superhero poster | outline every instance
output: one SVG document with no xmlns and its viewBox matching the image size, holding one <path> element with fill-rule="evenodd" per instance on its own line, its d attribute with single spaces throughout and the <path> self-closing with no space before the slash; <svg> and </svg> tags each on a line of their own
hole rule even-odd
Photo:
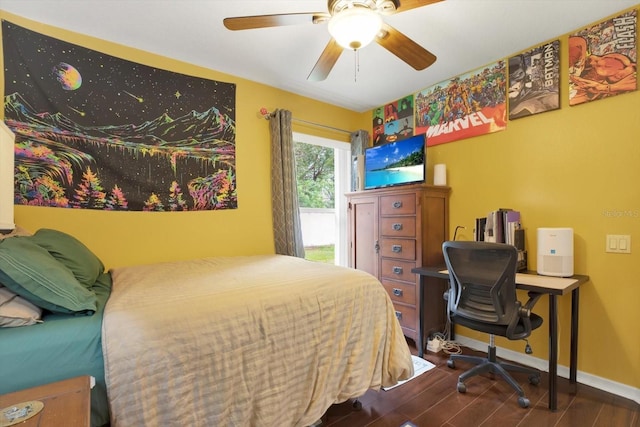
<svg viewBox="0 0 640 427">
<path fill-rule="evenodd" d="M 514 119 L 553 110 L 560 108 L 559 79 L 560 66 L 559 61 L 559 39 L 536 47 L 528 51 L 509 58 L 509 86 L 508 90 L 509 112 L 509 119 Z"/>
<path fill-rule="evenodd" d="M 2 35 L 4 62 L 4 120 L 15 135 L 15 153 L 14 198 L 16 204 L 66 208 L 129 211 L 179 211 L 233 209 L 237 207 L 235 152 L 235 85 L 171 72 L 128 61 L 43 35 L 3 20 Z"/>
<path fill-rule="evenodd" d="M 483 68 L 458 76 L 425 89 L 415 95 L 416 126 L 415 134 L 426 134 L 427 146 L 431 146 L 499 131 L 506 129 L 506 67 L 504 61 L 499 61 Z"/>
<path fill-rule="evenodd" d="M 373 111 L 373 141 L 374 145 L 378 145 L 405 139 L 414 135 L 414 104 L 413 95 L 411 95 L 390 103 L 378 108 Z"/>
<path fill-rule="evenodd" d="M 633 9 L 623 13 L 611 19 L 605 20 L 580 30 L 570 35 L 568 40 L 569 62 L 569 105 L 576 105 L 637 90 L 636 68 L 637 64 L 637 10 Z"/>
</svg>

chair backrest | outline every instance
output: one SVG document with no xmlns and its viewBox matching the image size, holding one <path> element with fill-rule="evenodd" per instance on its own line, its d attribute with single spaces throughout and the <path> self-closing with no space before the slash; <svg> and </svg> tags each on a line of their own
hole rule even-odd
<svg viewBox="0 0 640 427">
<path fill-rule="evenodd" d="M 499 243 L 468 241 L 448 241 L 443 243 L 443 252 L 450 278 L 450 286 L 448 298 L 448 306 L 449 312 L 456 316 L 461 316 L 474 321 L 499 325 L 515 325 L 519 320 L 521 303 L 517 299 L 515 281 L 517 266 L 517 249 L 511 245 Z"/>
</svg>

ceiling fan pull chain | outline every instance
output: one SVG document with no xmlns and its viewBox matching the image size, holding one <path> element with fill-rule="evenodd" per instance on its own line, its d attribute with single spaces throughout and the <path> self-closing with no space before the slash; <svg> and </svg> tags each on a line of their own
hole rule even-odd
<svg viewBox="0 0 640 427">
<path fill-rule="evenodd" d="M 359 50 L 354 50 L 355 55 L 354 58 L 354 83 L 357 82 L 357 75 L 359 71 Z"/>
</svg>

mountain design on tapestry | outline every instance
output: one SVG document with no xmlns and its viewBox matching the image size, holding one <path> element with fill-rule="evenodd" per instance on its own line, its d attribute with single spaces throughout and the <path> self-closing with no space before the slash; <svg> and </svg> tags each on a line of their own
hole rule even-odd
<svg viewBox="0 0 640 427">
<path fill-rule="evenodd" d="M 145 203 L 127 204 L 126 210 L 193 210 L 235 208 L 237 203 L 235 188 L 235 121 L 214 107 L 202 112 L 192 111 L 175 119 L 163 114 L 155 119 L 138 124 L 95 126 L 82 126 L 60 113 L 36 112 L 20 94 L 14 93 L 5 97 L 5 123 L 16 134 L 16 203 L 36 205 L 108 209 L 108 192 L 98 191 L 96 203 L 88 205 L 77 201 L 78 189 L 82 180 L 94 175 L 101 182 L 100 189 L 111 188 L 124 195 L 135 195 L 134 199 L 147 198 Z M 192 203 L 176 203 L 175 185 L 179 188 L 188 188 Z M 43 193 L 42 182 L 52 182 L 51 188 Z M 96 164 L 96 158 L 112 160 L 107 164 Z M 158 183 L 166 185 L 166 191 L 156 191 Z M 146 185 L 140 183 L 140 176 L 146 177 Z"/>
<path fill-rule="evenodd" d="M 143 143 L 149 145 L 174 145 L 179 146 L 185 144 L 191 145 L 196 144 L 201 148 L 213 148 L 218 146 L 222 143 L 230 145 L 229 141 L 234 141 L 235 135 L 235 124 L 229 116 L 221 114 L 217 108 L 213 107 L 203 112 L 192 111 L 184 116 L 173 119 L 166 114 L 138 125 L 129 124 L 116 126 L 112 125 L 96 127 L 86 127 L 78 124 L 60 113 L 35 113 L 19 93 L 15 93 L 5 97 L 5 121 L 15 121 L 14 126 L 23 127 L 20 123 L 31 129 L 44 130 L 48 128 L 54 132 L 71 133 L 85 137 L 102 138 L 111 137 L 131 142 Z"/>
</svg>

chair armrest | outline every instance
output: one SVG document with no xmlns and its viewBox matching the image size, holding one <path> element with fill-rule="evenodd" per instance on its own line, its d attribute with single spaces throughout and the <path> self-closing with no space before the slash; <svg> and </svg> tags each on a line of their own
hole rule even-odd
<svg viewBox="0 0 640 427">
<path fill-rule="evenodd" d="M 510 324 L 507 330 L 507 337 L 511 339 L 520 339 L 530 335 L 531 331 L 531 322 L 530 317 L 531 311 L 533 307 L 537 302 L 543 294 L 530 291 L 528 293 L 529 298 L 525 305 L 519 307 L 518 312 L 518 319 L 514 319 L 515 321 Z M 525 332 L 520 334 L 515 334 L 514 332 L 516 324 L 521 320 L 525 328 Z"/>
<path fill-rule="evenodd" d="M 530 312 L 533 307 L 544 294 L 531 291 L 529 291 L 528 294 L 529 298 L 523 308 L 526 309 Z"/>
</svg>

